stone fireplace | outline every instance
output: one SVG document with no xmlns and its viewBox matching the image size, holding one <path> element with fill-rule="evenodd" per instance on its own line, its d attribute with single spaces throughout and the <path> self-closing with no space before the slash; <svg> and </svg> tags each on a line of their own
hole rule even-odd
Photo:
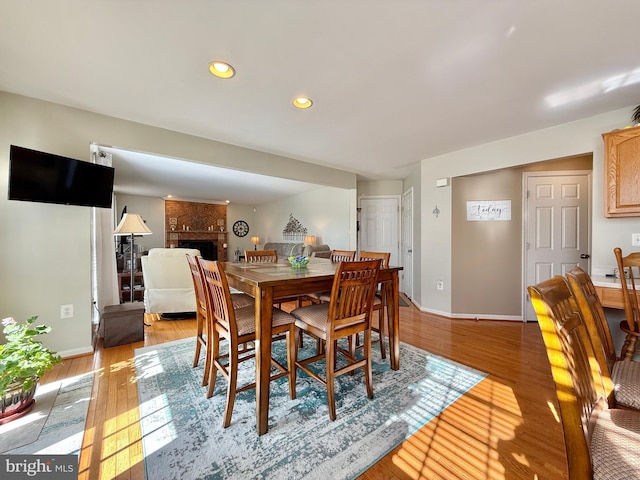
<svg viewBox="0 0 640 480">
<path fill-rule="evenodd" d="M 203 259 L 208 260 L 218 260 L 217 249 L 218 251 L 217 243 L 216 241 L 204 240 L 196 240 L 178 239 L 178 248 L 185 248 L 198 249 L 200 252 Z"/>
<path fill-rule="evenodd" d="M 214 260 L 227 261 L 227 253 L 228 234 L 226 222 L 227 204 L 214 204 L 165 200 L 165 224 L 166 228 L 165 247 L 170 248 L 182 247 L 199 249 L 203 257 L 208 260 Z"/>
</svg>

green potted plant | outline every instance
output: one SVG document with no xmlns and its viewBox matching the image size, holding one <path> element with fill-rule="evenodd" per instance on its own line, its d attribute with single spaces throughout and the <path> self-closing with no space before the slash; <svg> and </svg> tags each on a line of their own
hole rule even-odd
<svg viewBox="0 0 640 480">
<path fill-rule="evenodd" d="M 39 341 L 34 338 L 51 332 L 51 327 L 43 325 L 33 325 L 38 317 L 34 315 L 24 323 L 18 323 L 12 318 L 6 318 L 2 320 L 6 343 L 0 345 L 0 424 L 25 414 L 33 407 L 35 390 L 40 376 L 56 364 L 62 361 L 60 356 L 47 348 Z"/>
</svg>

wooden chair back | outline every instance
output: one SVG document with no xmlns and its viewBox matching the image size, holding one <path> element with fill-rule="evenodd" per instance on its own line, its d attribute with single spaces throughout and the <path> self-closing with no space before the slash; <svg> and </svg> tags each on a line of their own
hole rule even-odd
<svg viewBox="0 0 640 480">
<path fill-rule="evenodd" d="M 588 424 L 594 411 L 608 408 L 607 402 L 598 364 L 593 359 L 594 355 L 590 340 L 576 302 L 564 278 L 557 276 L 528 288 L 544 341 L 555 385 L 559 408 L 559 416 L 562 423 L 569 474 L 568 479 L 592 479 L 592 469 L 588 437 Z"/>
<path fill-rule="evenodd" d="M 331 341 L 329 337 L 335 338 L 336 332 L 340 330 L 340 338 L 369 328 L 374 296 L 377 286 L 377 279 L 381 261 L 379 258 L 374 260 L 354 261 L 342 261 L 336 270 L 329 303 L 327 342 Z M 353 333 L 346 333 L 351 329 Z"/>
<path fill-rule="evenodd" d="M 376 288 L 376 298 L 374 298 L 374 304 L 373 309 L 379 311 L 377 323 L 377 326 L 372 322 L 371 326 L 372 330 L 378 333 L 378 339 L 374 342 L 379 342 L 380 346 L 381 358 L 386 359 L 386 350 L 384 338 L 385 327 L 384 322 L 384 309 L 387 301 L 383 290 L 379 283 Z M 391 254 L 390 252 L 360 251 L 358 258 L 360 260 L 371 260 L 380 259 L 381 263 L 380 268 L 388 268 Z M 355 341 L 358 348 L 359 337 L 356 337 Z"/>
<path fill-rule="evenodd" d="M 274 263 L 278 261 L 278 255 L 276 250 L 245 250 L 245 261 L 249 263 Z"/>
<path fill-rule="evenodd" d="M 227 279 L 222 266 L 219 262 L 199 259 L 200 267 L 201 265 L 206 291 L 207 305 L 208 331 L 213 333 L 214 329 L 219 330 L 223 337 L 231 341 L 238 338 L 238 331 L 235 314 Z"/>
<path fill-rule="evenodd" d="M 345 262 L 354 261 L 356 256 L 356 251 L 338 250 L 331 250 L 330 260 L 333 262 Z"/>
<path fill-rule="evenodd" d="M 380 259 L 382 260 L 381 264 L 381 268 L 388 268 L 391 254 L 390 252 L 380 252 L 364 251 L 360 251 L 358 258 L 360 260 L 365 260 Z"/>
<path fill-rule="evenodd" d="M 206 353 L 204 374 L 203 375 L 203 386 L 208 380 L 208 368 L 210 360 L 209 351 L 207 347 L 208 337 L 208 333 L 205 337 L 205 332 L 207 319 L 206 308 L 206 294 L 204 285 L 204 281 L 201 268 L 197 257 L 190 254 L 186 254 L 186 258 L 189 266 L 193 282 L 196 301 L 196 346 L 194 354 L 193 367 L 198 367 L 199 360 L 202 347 L 204 347 Z"/>
<path fill-rule="evenodd" d="M 207 323 L 209 336 L 208 345 L 211 349 L 211 360 L 209 368 L 207 398 L 213 395 L 217 372 L 221 372 L 227 381 L 226 405 L 223 417 L 223 428 L 230 426 L 236 394 L 256 387 L 255 382 L 241 386 L 237 385 L 238 364 L 255 357 L 254 347 L 256 338 L 255 331 L 256 320 L 254 307 L 234 309 L 228 281 L 222 264 L 216 261 L 200 260 L 207 296 Z M 270 363 L 278 372 L 269 376 L 273 380 L 287 375 L 290 397 L 295 400 L 295 338 L 295 319 L 287 313 L 273 308 L 273 318 L 272 333 L 275 339 L 285 336 L 287 344 L 287 367 L 272 357 Z M 225 338 L 229 344 L 225 354 L 220 348 L 220 338 Z"/>
<path fill-rule="evenodd" d="M 620 275 L 624 304 L 625 317 L 628 328 L 633 332 L 640 332 L 640 309 L 638 301 L 635 278 L 640 276 L 640 252 L 633 252 L 623 257 L 622 250 L 617 246 L 614 251 Z M 625 271 L 629 272 L 628 278 L 625 278 Z"/>
<path fill-rule="evenodd" d="M 615 406 L 614 387 L 611 378 L 611 372 L 615 363 L 618 359 L 607 319 L 591 278 L 581 267 L 577 266 L 566 273 L 568 284 L 572 294 L 575 299 L 588 333 L 594 350 L 595 358 L 599 365 L 608 402 L 610 407 Z"/>
<path fill-rule="evenodd" d="M 335 378 L 359 368 L 364 369 L 365 386 L 368 398 L 373 398 L 371 351 L 371 336 L 370 319 L 381 259 L 362 261 L 343 261 L 338 264 L 334 277 L 329 303 L 326 309 L 323 304 L 306 306 L 293 310 L 292 314 L 296 319 L 296 336 L 305 331 L 324 341 L 324 349 L 318 350 L 316 355 L 303 359 L 296 354 L 296 366 L 327 387 L 327 401 L 329 418 L 334 421 L 336 417 L 335 394 Z M 361 332 L 364 334 L 364 345 L 361 356 L 356 357 L 350 338 L 348 351 L 338 346 L 338 339 L 355 336 Z M 311 369 L 307 366 L 318 361 L 324 361 L 326 367 L 324 380 L 315 369 Z M 337 362 L 338 354 L 347 363 Z"/>
<path fill-rule="evenodd" d="M 190 269 L 193 281 L 196 299 L 197 315 L 203 314 L 203 319 L 206 315 L 206 295 L 204 287 L 204 281 L 202 277 L 202 271 L 196 256 L 187 254 L 186 256 Z"/>
<path fill-rule="evenodd" d="M 566 275 L 571 292 L 575 298 L 590 336 L 594 345 L 601 343 L 603 356 L 608 371 L 610 371 L 613 365 L 618 359 L 610 328 L 605 313 L 594 285 L 588 273 L 578 266 L 566 273 Z"/>
</svg>

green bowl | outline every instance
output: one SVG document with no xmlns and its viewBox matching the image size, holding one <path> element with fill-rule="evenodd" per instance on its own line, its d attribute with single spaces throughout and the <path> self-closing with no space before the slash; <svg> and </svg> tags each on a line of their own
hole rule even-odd
<svg viewBox="0 0 640 480">
<path fill-rule="evenodd" d="M 288 259 L 293 269 L 299 269 L 306 268 L 307 265 L 309 261 L 309 257 L 303 257 L 290 256 Z"/>
</svg>

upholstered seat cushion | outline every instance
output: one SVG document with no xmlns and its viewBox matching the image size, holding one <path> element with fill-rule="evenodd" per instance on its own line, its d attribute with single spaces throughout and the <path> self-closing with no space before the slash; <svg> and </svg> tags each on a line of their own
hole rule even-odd
<svg viewBox="0 0 640 480">
<path fill-rule="evenodd" d="M 232 304 L 234 309 L 237 309 L 249 306 L 253 307 L 255 302 L 252 296 L 242 293 L 231 293 Z"/>
<path fill-rule="evenodd" d="M 307 325 L 322 331 L 326 332 L 329 307 L 329 303 L 321 303 L 297 308 L 291 311 L 291 315 L 295 317 L 297 322 L 299 321 L 303 322 Z M 348 327 L 348 324 L 343 325 Z"/>
<path fill-rule="evenodd" d="M 640 410 L 640 362 L 630 361 L 619 361 L 614 364 L 611 375 L 614 386 L 614 392 L 616 403 L 619 405 Z"/>
<path fill-rule="evenodd" d="M 593 475 L 594 480 L 614 479 L 619 480 L 630 480 L 640 478 L 640 450 L 638 446 L 640 439 L 640 413 L 632 410 L 613 409 L 600 412 L 595 421 L 591 436 L 590 449 L 592 459 Z"/>
<path fill-rule="evenodd" d="M 326 325 L 328 316 L 329 304 L 327 303 L 323 303 L 297 308 L 291 311 L 291 314 L 297 319 L 302 321 L 308 325 L 323 331 L 326 331 Z"/>
<path fill-rule="evenodd" d="M 235 312 L 236 321 L 239 335 L 243 335 L 250 334 L 255 332 L 255 308 L 252 304 L 251 306 L 242 307 L 234 310 Z M 275 307 L 273 309 L 273 316 L 272 325 L 273 327 L 290 324 L 294 322 L 295 318 L 291 315 Z"/>
</svg>

